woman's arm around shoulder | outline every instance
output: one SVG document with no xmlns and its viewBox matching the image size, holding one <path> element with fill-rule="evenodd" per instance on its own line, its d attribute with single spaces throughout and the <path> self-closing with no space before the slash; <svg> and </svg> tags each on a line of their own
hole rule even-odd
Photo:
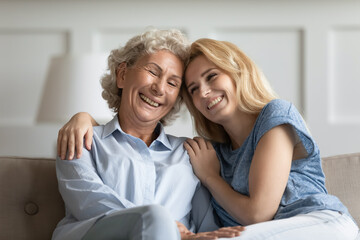
<svg viewBox="0 0 360 240">
<path fill-rule="evenodd" d="M 66 153 L 68 152 L 68 159 L 71 160 L 74 158 L 75 151 L 76 153 L 76 158 L 80 158 L 82 154 L 83 144 L 83 140 L 85 137 L 85 147 L 90 151 L 91 147 L 93 132 L 93 126 L 99 125 L 91 116 L 91 115 L 85 112 L 81 112 L 76 114 L 59 130 L 57 142 L 57 154 L 63 161 L 66 157 Z"/>
</svg>

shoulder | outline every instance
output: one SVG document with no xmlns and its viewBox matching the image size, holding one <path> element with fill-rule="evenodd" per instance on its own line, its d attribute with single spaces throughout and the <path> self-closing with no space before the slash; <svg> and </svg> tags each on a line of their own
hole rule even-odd
<svg viewBox="0 0 360 240">
<path fill-rule="evenodd" d="M 187 138 L 185 137 L 179 137 L 168 134 L 166 134 L 167 137 L 169 142 L 171 145 L 171 146 L 175 148 L 179 146 L 182 146 L 184 142 Z"/>
<path fill-rule="evenodd" d="M 119 119 L 115 116 L 114 118 L 105 124 L 100 125 L 96 126 L 93 127 L 93 139 L 96 140 L 96 139 L 100 141 L 107 139 L 108 139 L 114 136 L 114 132 L 120 131 L 121 129 L 118 120 Z"/>
<path fill-rule="evenodd" d="M 304 124 L 303 119 L 301 115 L 297 109 L 291 102 L 281 99 L 275 99 L 270 102 L 263 108 L 258 117 L 257 122 L 258 126 L 268 122 L 272 122 L 280 124 L 283 124 L 288 123 L 292 125 Z"/>
<path fill-rule="evenodd" d="M 263 109 L 260 113 L 254 128 L 254 142 L 256 146 L 263 135 L 275 127 L 285 124 L 289 125 L 300 139 L 308 153 L 311 153 L 318 148 L 317 147 L 314 141 L 302 116 L 297 109 L 292 103 L 285 100 L 277 99 L 268 103 Z"/>
<path fill-rule="evenodd" d="M 282 99 L 276 99 L 271 101 L 263 108 L 263 109 L 260 114 L 261 115 L 265 117 L 285 116 L 288 115 L 291 110 L 292 106 L 293 106 L 292 103 Z"/>
<path fill-rule="evenodd" d="M 267 132 L 271 129 L 277 126 L 284 124 L 289 124 L 294 126 L 298 126 L 298 120 L 302 118 L 292 103 L 285 100 L 279 99 L 275 99 L 270 102 L 263 108 L 258 117 L 255 124 L 254 131 L 257 141 Z"/>
<path fill-rule="evenodd" d="M 95 138 L 100 138 L 102 137 L 104 133 L 105 125 L 97 125 L 99 126 L 94 126 L 93 129 L 93 134 L 94 138 L 97 137 Z"/>
</svg>

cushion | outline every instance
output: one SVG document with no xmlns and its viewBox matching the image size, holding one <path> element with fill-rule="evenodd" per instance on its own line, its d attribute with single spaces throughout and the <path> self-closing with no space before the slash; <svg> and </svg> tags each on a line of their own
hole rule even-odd
<svg viewBox="0 0 360 240">
<path fill-rule="evenodd" d="M 323 168 L 326 178 L 326 186 L 330 194 L 337 196 L 349 210 L 352 216 L 356 221 L 359 226 L 360 224 L 360 175 L 359 177 L 360 169 L 360 153 L 355 153 L 351 154 L 341 155 L 323 158 L 322 164 Z"/>
<path fill-rule="evenodd" d="M 32 239 L 36 240 L 47 239 L 51 239 L 52 233 L 56 225 L 65 215 L 64 204 L 58 190 L 55 168 L 55 159 L 49 159 L 23 158 L 7 157 L 0 157 L 0 223 L 1 229 L 6 229 L 6 231 L 0 230 L 0 239 Z"/>
</svg>

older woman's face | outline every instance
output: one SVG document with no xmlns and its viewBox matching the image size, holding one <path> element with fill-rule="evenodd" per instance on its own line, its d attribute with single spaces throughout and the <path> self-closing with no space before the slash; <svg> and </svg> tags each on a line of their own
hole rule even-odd
<svg viewBox="0 0 360 240">
<path fill-rule="evenodd" d="M 161 50 L 153 54 L 147 55 L 141 58 L 131 67 L 127 67 L 125 63 L 120 65 L 117 77 L 117 86 L 122 89 L 121 105 L 119 109 L 120 114 L 124 114 L 132 120 L 140 124 L 149 123 L 156 123 L 166 115 L 173 107 L 179 94 L 181 85 L 184 66 L 181 60 L 176 56 L 170 52 L 165 50 Z"/>
</svg>

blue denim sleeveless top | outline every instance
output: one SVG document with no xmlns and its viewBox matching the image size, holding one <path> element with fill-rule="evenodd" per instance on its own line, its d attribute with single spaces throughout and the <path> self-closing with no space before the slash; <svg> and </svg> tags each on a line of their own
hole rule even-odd
<svg viewBox="0 0 360 240">
<path fill-rule="evenodd" d="M 252 131 L 240 148 L 233 150 L 229 144 L 223 144 L 215 143 L 214 146 L 221 164 L 221 175 L 225 180 L 233 189 L 242 194 L 249 196 L 249 184 L 248 180 L 250 167 L 256 146 L 261 138 L 266 132 L 275 127 L 282 124 L 290 124 L 294 129 L 300 139 L 308 154 L 306 158 L 293 161 L 291 167 L 289 178 L 277 212 L 273 219 L 279 219 L 291 217 L 300 214 L 321 210 L 330 210 L 339 211 L 344 213 L 350 215 L 347 209 L 340 201 L 337 197 L 328 194 L 325 185 L 325 177 L 321 165 L 320 153 L 317 145 L 309 133 L 301 115 L 297 110 L 294 105 L 284 100 L 276 99 L 267 104 L 262 110 L 259 115 Z M 224 226 L 229 226 L 240 225 L 212 198 L 212 203 L 221 221 Z"/>
</svg>

